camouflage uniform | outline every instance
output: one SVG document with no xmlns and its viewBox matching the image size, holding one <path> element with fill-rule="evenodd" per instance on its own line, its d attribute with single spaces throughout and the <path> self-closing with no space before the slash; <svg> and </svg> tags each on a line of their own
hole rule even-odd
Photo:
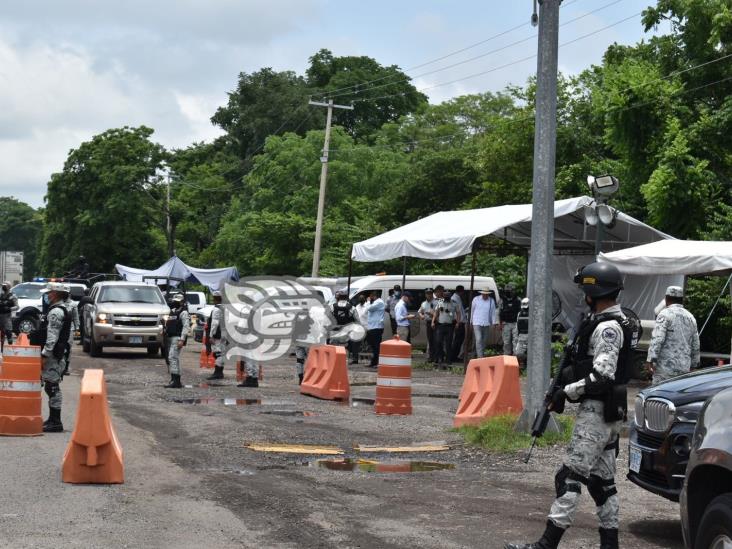
<svg viewBox="0 0 732 549">
<path fill-rule="evenodd" d="M 66 363 L 64 358 L 57 359 L 53 353 L 54 346 L 59 339 L 63 326 L 64 318 L 64 313 L 62 309 L 66 309 L 62 301 L 62 307 L 52 307 L 49 312 L 47 318 L 48 325 L 46 342 L 42 350 L 42 379 L 44 382 L 46 392 L 49 398 L 49 408 L 60 410 L 62 406 L 62 395 L 59 383 L 61 382 Z"/>
<path fill-rule="evenodd" d="M 18 306 L 18 301 L 16 296 L 9 290 L 7 292 L 3 291 L 0 295 L 0 309 L 8 312 L 0 312 L 0 328 L 2 331 L 9 344 L 13 344 L 12 318 L 13 310 L 17 310 Z"/>
<path fill-rule="evenodd" d="M 693 315 L 680 304 L 674 303 L 662 310 L 656 319 L 648 352 L 647 361 L 654 363 L 653 383 L 656 384 L 676 376 L 689 372 L 692 367 L 698 365 L 700 358 L 700 347 L 696 321 Z"/>
<path fill-rule="evenodd" d="M 190 315 L 184 306 L 179 315 L 179 320 L 182 326 L 180 335 L 174 335 L 168 336 L 168 352 L 169 374 L 181 376 L 180 359 L 181 348 L 179 348 L 178 343 L 181 339 L 185 343 L 190 332 Z"/>
<path fill-rule="evenodd" d="M 619 434 L 622 421 L 607 423 L 603 415 L 604 403 L 598 400 L 586 399 L 580 404 L 572 436 L 563 465 L 555 478 L 558 496 L 552 506 L 548 517 L 556 526 L 565 529 L 572 525 L 580 497 L 582 484 L 586 485 L 590 494 L 598 505 L 596 509 L 600 528 L 617 530 L 619 522 L 618 516 L 619 504 L 614 481 Z M 592 333 L 588 352 L 593 358 L 592 372 L 589 377 L 594 381 L 602 379 L 614 379 L 620 351 L 623 344 L 623 331 L 616 320 L 608 320 L 599 324 Z M 563 389 L 571 400 L 578 400 L 585 394 L 586 378 L 568 385 Z M 622 314 L 619 304 L 603 310 L 603 314 Z"/>
<path fill-rule="evenodd" d="M 295 349 L 296 364 L 296 368 L 297 374 L 301 381 L 304 374 L 305 364 L 308 354 L 308 348 L 303 346 L 296 346 Z"/>
<path fill-rule="evenodd" d="M 513 349 L 515 356 L 522 360 L 526 359 L 528 343 L 528 328 L 529 316 L 528 299 L 525 298 L 517 318 L 517 323 L 515 324 L 518 335 L 517 335 L 515 348 Z"/>
<path fill-rule="evenodd" d="M 211 340 L 211 346 L 215 359 L 215 367 L 219 368 L 223 368 L 225 359 L 226 343 L 224 336 L 225 331 L 223 324 L 223 307 L 218 305 L 213 308 L 210 319 L 211 324 L 210 328 Z M 214 335 L 220 328 L 220 337 L 215 339 Z"/>
</svg>

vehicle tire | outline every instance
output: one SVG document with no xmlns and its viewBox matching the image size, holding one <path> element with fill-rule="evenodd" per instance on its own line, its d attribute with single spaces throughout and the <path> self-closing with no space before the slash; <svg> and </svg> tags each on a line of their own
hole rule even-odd
<svg viewBox="0 0 732 549">
<path fill-rule="evenodd" d="M 698 529 L 697 530 L 697 539 L 694 545 L 695 549 L 721 549 L 729 546 L 726 544 L 732 544 L 732 494 L 725 494 L 715 498 L 706 508 Z"/>
<path fill-rule="evenodd" d="M 22 333 L 29 334 L 33 331 L 37 330 L 40 324 L 40 320 L 38 317 L 30 315 L 24 315 L 18 322 L 18 333 Z"/>
<path fill-rule="evenodd" d="M 91 331 L 89 339 L 89 352 L 91 357 L 100 357 L 102 354 L 102 347 L 95 342 L 94 337 L 93 331 Z"/>
<path fill-rule="evenodd" d="M 152 346 L 148 346 L 147 348 L 147 352 L 148 356 L 153 357 L 155 357 L 160 349 L 161 349 L 159 345 L 156 345 Z"/>
</svg>

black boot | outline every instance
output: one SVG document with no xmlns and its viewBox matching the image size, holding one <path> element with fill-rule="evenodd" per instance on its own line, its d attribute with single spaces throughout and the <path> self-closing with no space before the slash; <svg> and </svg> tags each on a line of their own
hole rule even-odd
<svg viewBox="0 0 732 549">
<path fill-rule="evenodd" d="M 557 526 L 552 521 L 547 521 L 546 529 L 540 540 L 535 543 L 523 544 L 519 543 L 515 544 L 509 543 L 505 544 L 504 549 L 557 549 L 565 530 Z"/>
<path fill-rule="evenodd" d="M 53 408 L 49 408 L 49 417 L 47 421 L 43 425 L 43 432 L 47 432 L 51 433 L 58 432 L 63 432 L 63 426 L 60 415 L 62 410 Z"/>
<path fill-rule="evenodd" d="M 253 377 L 247 376 L 243 382 L 237 385 L 237 387 L 258 387 L 258 379 L 257 377 Z"/>
<path fill-rule="evenodd" d="M 298 374 L 299 383 L 297 384 L 301 385 L 304 377 L 304 374 Z"/>
<path fill-rule="evenodd" d="M 619 549 L 618 529 L 611 529 L 599 528 L 600 540 L 600 549 Z"/>
<path fill-rule="evenodd" d="M 163 387 L 167 388 L 182 388 L 181 380 L 180 375 L 176 374 L 171 374 L 171 380 L 168 384 Z"/>
<path fill-rule="evenodd" d="M 215 380 L 224 379 L 223 371 L 223 367 L 221 367 L 215 366 L 214 371 L 212 375 L 206 378 L 208 380 Z"/>
</svg>

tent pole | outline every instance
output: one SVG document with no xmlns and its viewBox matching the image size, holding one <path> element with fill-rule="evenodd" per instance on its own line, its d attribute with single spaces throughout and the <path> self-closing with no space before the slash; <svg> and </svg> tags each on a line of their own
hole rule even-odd
<svg viewBox="0 0 732 549">
<path fill-rule="evenodd" d="M 469 351 L 473 334 L 472 323 L 472 305 L 474 297 L 474 287 L 476 268 L 476 258 L 477 240 L 473 245 L 471 253 L 471 277 L 470 284 L 469 303 L 468 305 L 470 312 L 467 319 L 466 326 L 466 330 L 465 345 L 463 351 L 463 358 L 464 368 L 466 371 L 469 360 Z"/>
<path fill-rule="evenodd" d="M 349 254 L 348 274 L 347 287 L 347 295 L 350 301 L 350 290 L 351 286 L 352 270 L 352 264 L 353 262 L 352 257 L 353 247 L 352 245 Z"/>
<path fill-rule="evenodd" d="M 407 262 L 407 256 L 403 256 L 403 262 L 402 283 L 402 292 L 406 291 L 406 282 Z"/>
</svg>

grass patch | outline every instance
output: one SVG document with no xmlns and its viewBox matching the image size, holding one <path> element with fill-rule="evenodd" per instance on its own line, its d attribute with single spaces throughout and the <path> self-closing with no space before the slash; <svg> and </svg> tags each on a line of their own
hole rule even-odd
<svg viewBox="0 0 732 549">
<path fill-rule="evenodd" d="M 456 429 L 464 438 L 466 442 L 476 445 L 497 453 L 510 453 L 528 449 L 531 443 L 531 434 L 515 431 L 514 426 L 518 417 L 514 415 L 500 415 L 489 419 L 477 426 L 464 426 Z M 537 440 L 537 446 L 544 447 L 562 443 L 566 443 L 570 440 L 574 424 L 574 418 L 563 415 L 555 417 L 560 427 L 560 433 L 547 433 Z"/>
</svg>

